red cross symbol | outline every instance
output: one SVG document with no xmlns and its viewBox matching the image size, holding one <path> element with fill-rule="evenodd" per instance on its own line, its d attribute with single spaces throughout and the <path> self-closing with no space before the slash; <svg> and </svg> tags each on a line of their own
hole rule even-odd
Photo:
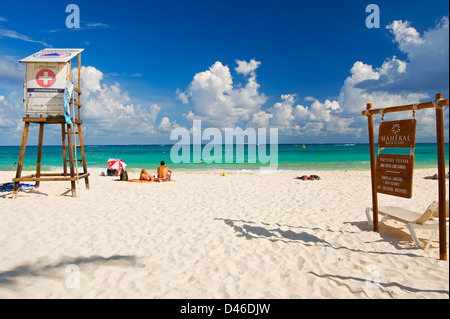
<svg viewBox="0 0 450 319">
<path fill-rule="evenodd" d="M 55 83 L 56 77 L 53 71 L 45 69 L 38 72 L 36 78 L 38 84 L 42 87 L 49 87 L 51 86 Z"/>
</svg>

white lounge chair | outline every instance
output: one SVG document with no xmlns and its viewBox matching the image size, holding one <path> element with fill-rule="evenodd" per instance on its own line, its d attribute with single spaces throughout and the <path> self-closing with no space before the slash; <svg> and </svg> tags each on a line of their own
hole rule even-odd
<svg viewBox="0 0 450 319">
<path fill-rule="evenodd" d="M 425 250 L 430 246 L 432 239 L 438 230 L 439 228 L 439 221 L 438 202 L 434 201 L 423 213 L 418 213 L 404 208 L 393 206 L 382 206 L 378 208 L 379 215 L 383 216 L 381 222 L 383 222 L 387 219 L 393 219 L 406 224 L 417 247 Z M 428 241 L 424 247 L 416 235 L 415 228 L 428 229 L 432 229 L 433 231 Z M 372 214 L 371 215 L 372 207 L 367 207 L 365 211 L 368 222 L 371 228 L 373 227 Z M 449 226 L 449 203 L 447 200 L 446 205 L 446 225 Z"/>
</svg>

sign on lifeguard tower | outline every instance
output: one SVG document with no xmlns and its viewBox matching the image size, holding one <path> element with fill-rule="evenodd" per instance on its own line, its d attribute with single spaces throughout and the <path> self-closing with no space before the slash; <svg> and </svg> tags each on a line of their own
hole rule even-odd
<svg viewBox="0 0 450 319">
<path fill-rule="evenodd" d="M 44 49 L 24 59 L 20 60 L 20 62 L 26 63 L 25 89 L 24 96 L 26 114 L 49 115 L 55 116 L 60 115 L 64 115 L 64 106 L 63 101 L 66 82 L 70 74 L 70 60 L 79 54 L 85 49 Z"/>
</svg>

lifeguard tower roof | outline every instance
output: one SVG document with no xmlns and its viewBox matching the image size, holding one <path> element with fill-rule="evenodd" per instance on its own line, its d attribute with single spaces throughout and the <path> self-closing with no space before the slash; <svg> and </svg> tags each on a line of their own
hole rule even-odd
<svg viewBox="0 0 450 319">
<path fill-rule="evenodd" d="M 42 50 L 23 59 L 19 61 L 23 63 L 34 62 L 59 62 L 64 63 L 69 61 L 83 51 L 85 49 L 64 49 L 48 48 Z"/>
</svg>

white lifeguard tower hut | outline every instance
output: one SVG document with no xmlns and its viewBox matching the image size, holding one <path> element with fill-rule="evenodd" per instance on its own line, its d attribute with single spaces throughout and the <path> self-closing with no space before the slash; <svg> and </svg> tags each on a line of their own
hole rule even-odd
<svg viewBox="0 0 450 319">
<path fill-rule="evenodd" d="M 23 101 L 25 106 L 24 129 L 16 175 L 13 179 L 14 184 L 13 197 L 17 197 L 20 181 L 34 181 L 37 188 L 41 181 L 71 181 L 72 196 L 76 198 L 76 183 L 80 179 L 85 179 L 86 189 L 89 189 L 89 181 L 82 134 L 82 121 L 80 117 L 81 109 L 81 53 L 85 49 L 59 49 L 47 48 L 25 58 L 19 61 L 26 64 L 26 70 Z M 62 134 L 63 173 L 41 173 L 41 160 L 44 128 L 46 124 L 60 125 Z M 40 124 L 39 132 L 36 173 L 28 176 L 21 176 L 30 123 Z M 78 71 L 77 86 L 73 84 L 72 60 L 78 56 L 77 67 Z M 79 174 L 78 165 L 80 161 L 83 171 Z M 70 173 L 66 168 L 69 161 Z M 70 156 L 67 160 L 67 150 Z M 78 160 L 77 149 L 80 155 Z M 79 142 L 77 146 L 77 135 Z"/>
</svg>

